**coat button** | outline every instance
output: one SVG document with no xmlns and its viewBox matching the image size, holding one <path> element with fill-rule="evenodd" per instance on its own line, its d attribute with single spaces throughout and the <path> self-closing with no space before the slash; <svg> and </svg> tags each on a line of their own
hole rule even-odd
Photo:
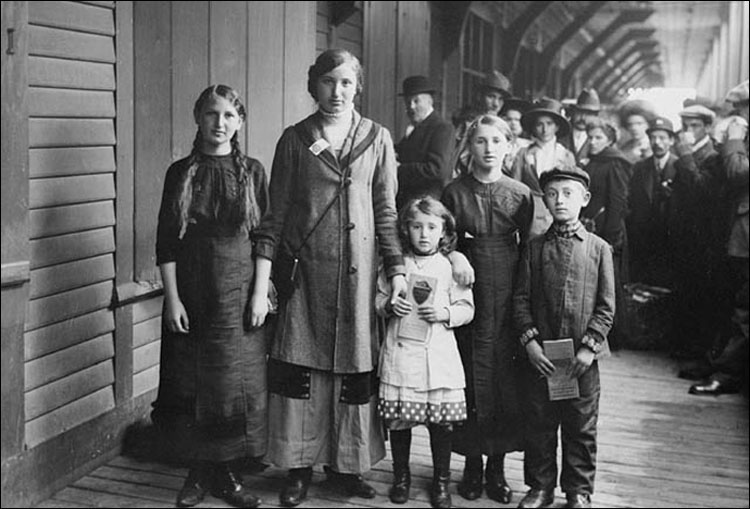
<svg viewBox="0 0 750 509">
<path fill-rule="evenodd" d="M 350 222 L 346 224 L 345 227 L 346 230 L 353 230 L 355 228 L 355 224 L 351 222 Z"/>
<path fill-rule="evenodd" d="M 398 342 L 398 346 L 401 347 L 403 347 L 403 343 L 402 342 Z"/>
<path fill-rule="evenodd" d="M 357 267 L 353 265 L 351 266 L 350 266 L 348 270 L 349 274 L 355 274 L 357 271 Z"/>
<path fill-rule="evenodd" d="M 352 178 L 350 177 L 346 177 L 344 180 L 343 185 L 346 187 L 350 186 L 352 183 Z"/>
</svg>

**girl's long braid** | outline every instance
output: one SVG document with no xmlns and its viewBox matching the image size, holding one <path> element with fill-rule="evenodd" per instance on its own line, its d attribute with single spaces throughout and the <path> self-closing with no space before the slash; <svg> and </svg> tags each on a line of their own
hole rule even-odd
<svg viewBox="0 0 750 509">
<path fill-rule="evenodd" d="M 190 220 L 189 216 L 193 195 L 193 180 L 199 165 L 199 160 L 201 153 L 202 137 L 199 129 L 197 130 L 188 162 L 188 168 L 183 178 L 180 188 L 180 193 L 177 202 L 177 210 L 179 221 L 179 231 L 178 238 L 182 239 L 186 231 Z"/>
</svg>

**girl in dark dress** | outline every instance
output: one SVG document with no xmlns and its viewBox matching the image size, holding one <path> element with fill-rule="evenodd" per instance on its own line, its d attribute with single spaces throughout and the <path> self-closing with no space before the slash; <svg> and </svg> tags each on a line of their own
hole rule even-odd
<svg viewBox="0 0 750 509">
<path fill-rule="evenodd" d="M 488 456 L 485 478 L 488 498 L 508 504 L 513 496 L 504 476 L 504 456 L 506 452 L 522 449 L 515 360 L 518 348 L 511 322 L 511 300 L 520 246 L 528 237 L 533 217 L 533 198 L 529 187 L 502 173 L 502 164 L 510 148 L 511 132 L 504 120 L 491 115 L 483 115 L 473 122 L 467 131 L 466 146 L 470 156 L 470 173 L 459 177 L 447 187 L 442 200 L 455 216 L 459 250 L 467 256 L 476 273 L 476 281 L 473 288 L 476 308 L 474 322 L 456 331 L 467 381 L 467 403 L 469 415 L 465 425 L 457 430 L 454 446 L 455 451 L 466 456 L 464 476 L 457 490 L 463 497 L 471 501 L 482 494 L 483 454 Z"/>
<path fill-rule="evenodd" d="M 615 271 L 616 296 L 615 321 L 609 336 L 610 348 L 615 349 L 621 347 L 627 340 L 627 308 L 623 284 L 629 282 L 627 238 L 625 224 L 627 208 L 629 182 L 632 172 L 632 165 L 628 158 L 616 147 L 617 137 L 617 128 L 600 118 L 594 118 L 587 125 L 587 133 L 590 143 L 589 158 L 581 160 L 581 164 L 590 177 L 590 202 L 581 212 L 581 222 L 589 229 L 605 240 L 612 246 Z"/>
<path fill-rule="evenodd" d="M 178 454 L 191 468 L 177 499 L 178 508 L 199 504 L 207 491 L 236 507 L 256 507 L 261 501 L 249 492 L 232 466 L 234 459 L 263 456 L 266 449 L 266 351 L 264 329 L 252 328 L 253 311 L 267 307 L 267 287 L 253 287 L 254 265 L 251 235 L 266 207 L 267 191 L 265 171 L 259 162 L 244 155 L 239 148 L 238 134 L 247 113 L 235 90 L 223 85 L 215 85 L 205 89 L 196 102 L 193 111 L 198 129 L 191 154 L 171 165 L 167 171 L 158 223 L 156 253 L 164 287 L 164 300 L 159 392 L 152 415 L 155 424 L 175 446 Z M 247 309 L 247 328 L 243 324 L 243 314 Z"/>
</svg>

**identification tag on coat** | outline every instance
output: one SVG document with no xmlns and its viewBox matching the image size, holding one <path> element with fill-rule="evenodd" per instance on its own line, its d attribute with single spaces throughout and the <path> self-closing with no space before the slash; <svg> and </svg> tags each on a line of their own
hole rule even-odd
<svg viewBox="0 0 750 509">
<path fill-rule="evenodd" d="M 325 140 L 321 138 L 312 144 L 309 149 L 316 157 L 323 151 L 331 145 Z"/>
</svg>

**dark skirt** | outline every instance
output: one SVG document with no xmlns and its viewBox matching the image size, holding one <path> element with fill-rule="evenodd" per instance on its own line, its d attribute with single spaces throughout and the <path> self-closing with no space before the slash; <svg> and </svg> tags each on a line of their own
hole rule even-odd
<svg viewBox="0 0 750 509">
<path fill-rule="evenodd" d="M 162 327 L 162 340 L 159 390 L 152 414 L 153 421 L 163 432 L 178 457 L 185 460 L 229 461 L 237 458 L 262 456 L 266 452 L 267 439 L 266 342 L 267 326 L 257 330 L 244 331 L 243 314 L 247 305 L 254 272 L 251 242 L 246 234 L 226 237 L 193 235 L 188 232 L 177 260 L 177 278 L 179 294 L 188 314 L 190 333 L 186 335 L 170 333 Z"/>
<path fill-rule="evenodd" d="M 518 394 L 518 347 L 512 329 L 512 295 L 520 249 L 513 235 L 501 237 L 469 239 L 459 246 L 469 259 L 477 274 L 474 286 L 475 316 L 472 323 L 457 330 L 457 338 L 467 380 L 466 396 L 469 416 L 466 422 L 455 429 L 454 452 L 469 456 L 497 454 L 522 449 L 521 418 Z"/>
</svg>

